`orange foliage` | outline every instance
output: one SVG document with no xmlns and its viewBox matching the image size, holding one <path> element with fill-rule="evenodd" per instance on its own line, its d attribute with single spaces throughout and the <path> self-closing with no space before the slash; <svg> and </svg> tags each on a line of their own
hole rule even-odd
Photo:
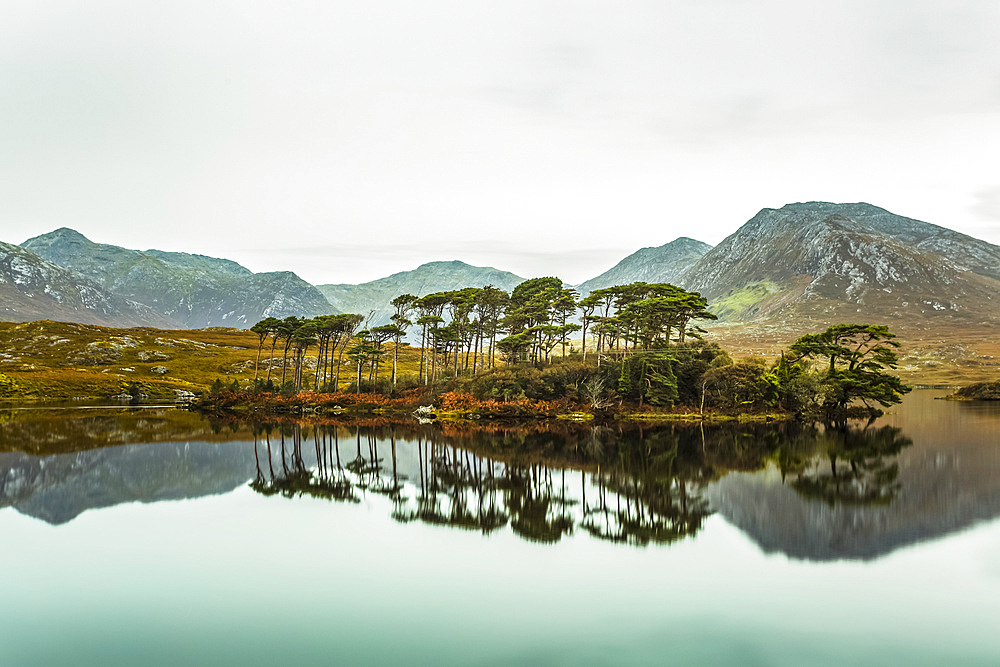
<svg viewBox="0 0 1000 667">
<path fill-rule="evenodd" d="M 566 401 L 548 401 L 528 399 L 523 399 L 507 402 L 502 402 L 491 399 L 478 399 L 472 393 L 446 392 L 440 396 L 438 403 L 441 410 L 447 411 L 475 413 L 485 415 L 526 417 L 527 416 L 554 416 L 567 410 L 569 406 Z"/>
</svg>

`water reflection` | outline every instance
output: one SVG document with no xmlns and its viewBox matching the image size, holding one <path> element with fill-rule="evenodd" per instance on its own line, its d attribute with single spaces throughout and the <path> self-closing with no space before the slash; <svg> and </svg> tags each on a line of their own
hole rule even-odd
<svg viewBox="0 0 1000 667">
<path fill-rule="evenodd" d="M 796 425 L 675 425 L 539 423 L 520 424 L 464 423 L 419 424 L 407 419 L 325 420 L 249 423 L 237 420 L 213 421 L 176 409 L 49 411 L 6 411 L 0 421 L 0 505 L 53 524 L 66 523 L 88 510 L 129 502 L 155 502 L 227 493 L 247 484 L 261 496 L 310 497 L 353 505 L 376 496 L 387 497 L 383 520 L 475 530 L 487 535 L 508 531 L 528 541 L 552 544 L 574 535 L 630 545 L 666 544 L 698 535 L 713 512 L 744 532 L 763 549 L 806 559 L 874 558 L 905 545 L 945 534 L 1000 515 L 1000 409 L 934 401 L 930 393 L 915 392 L 901 408 L 873 425 L 836 429 Z"/>
<path fill-rule="evenodd" d="M 900 488 L 895 455 L 913 443 L 895 427 L 826 429 L 794 425 L 729 427 L 681 426 L 642 427 L 638 425 L 583 427 L 570 425 L 496 426 L 483 428 L 467 424 L 425 425 L 390 423 L 380 425 L 308 424 L 255 424 L 253 446 L 256 475 L 249 486 L 262 495 L 307 496 L 356 503 L 368 492 L 392 498 L 392 518 L 490 533 L 507 526 L 523 539 L 552 544 L 580 529 L 598 539 L 637 545 L 668 543 L 697 534 L 712 511 L 704 490 L 730 471 L 758 471 L 775 462 L 784 481 L 804 498 L 829 503 L 890 504 Z M 404 462 L 398 460 L 401 447 L 409 454 Z"/>
</svg>

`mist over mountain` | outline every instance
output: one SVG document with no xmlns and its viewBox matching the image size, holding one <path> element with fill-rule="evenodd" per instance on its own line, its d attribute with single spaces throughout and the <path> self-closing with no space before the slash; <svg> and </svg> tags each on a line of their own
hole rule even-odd
<svg viewBox="0 0 1000 667">
<path fill-rule="evenodd" d="M 22 246 L 48 260 L 75 271 L 92 280 L 105 289 L 147 306 L 178 328 L 199 328 L 209 326 L 231 326 L 247 328 L 264 317 L 272 316 L 281 318 L 291 315 L 311 317 L 333 311 L 317 289 L 291 272 L 254 273 L 233 261 L 192 254 L 153 250 L 141 251 L 92 242 L 74 230 L 62 228 L 26 241 Z"/>
<path fill-rule="evenodd" d="M 57 319 L 89 324 L 124 327 L 135 326 L 166 326 L 168 321 L 150 308 L 110 292 L 86 277 L 49 261 L 26 249 L 0 241 L 0 319 L 11 321 L 29 321 L 39 319 Z"/>
<path fill-rule="evenodd" d="M 374 310 L 371 320 L 371 326 L 388 324 L 390 316 L 395 312 L 389 301 L 402 294 L 411 294 L 420 297 L 436 292 L 491 285 L 509 292 L 524 279 L 512 273 L 489 267 L 476 267 L 457 260 L 426 263 L 413 270 L 396 273 L 381 279 L 356 285 L 344 284 L 319 285 L 318 289 L 338 312 L 362 314 L 366 316 Z"/>
<path fill-rule="evenodd" d="M 633 282 L 662 283 L 676 283 L 683 272 L 695 263 L 711 249 L 711 245 L 686 237 L 682 237 L 662 246 L 643 248 L 624 258 L 609 270 L 576 286 L 582 297 L 594 290 Z"/>
<path fill-rule="evenodd" d="M 838 204 L 811 202 L 790 204 L 779 209 L 764 209 L 680 275 L 679 285 L 702 293 L 722 320 L 739 321 L 770 318 L 808 317 L 827 321 L 848 319 L 914 319 L 942 315 L 960 318 L 972 324 L 1000 324 L 1000 247 L 948 229 L 897 215 L 869 204 Z"/>
</svg>

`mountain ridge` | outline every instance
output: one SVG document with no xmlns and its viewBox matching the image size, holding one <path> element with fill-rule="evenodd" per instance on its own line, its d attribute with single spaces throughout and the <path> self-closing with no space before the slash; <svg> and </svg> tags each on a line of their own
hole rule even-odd
<svg viewBox="0 0 1000 667">
<path fill-rule="evenodd" d="M 367 315 L 374 310 L 370 324 L 374 326 L 388 324 L 390 317 L 395 311 L 389 302 L 397 296 L 408 293 L 421 297 L 436 292 L 460 289 L 466 287 L 483 287 L 489 285 L 508 291 L 525 280 L 513 273 L 490 267 L 479 267 L 457 260 L 427 262 L 411 270 L 397 272 L 386 277 L 360 284 L 327 284 L 316 286 L 330 304 L 341 312 L 351 312 Z"/>
<path fill-rule="evenodd" d="M 715 247 L 687 237 L 632 252 L 606 271 L 576 286 L 583 296 L 592 289 L 633 282 L 669 282 L 703 294 L 722 322 L 823 322 L 864 320 L 909 321 L 946 317 L 974 326 L 1000 326 L 1000 246 L 930 223 L 899 215 L 869 203 L 812 202 L 789 203 L 779 208 L 763 208 Z M 25 241 L 22 248 L 80 277 L 76 280 L 134 304 L 121 304 L 103 314 L 86 313 L 87 321 L 103 324 L 137 321 L 124 316 L 143 304 L 156 314 L 158 326 L 185 328 L 225 325 L 246 328 L 263 317 L 312 316 L 336 312 L 371 313 L 369 325 L 387 324 L 393 311 L 389 301 L 403 293 L 421 296 L 434 292 L 490 285 L 509 291 L 525 279 L 494 267 L 476 267 L 459 260 L 433 261 L 365 283 L 311 285 L 292 272 L 254 273 L 234 261 L 202 255 L 154 250 L 139 251 L 93 242 L 74 230 L 64 227 Z M 66 319 L 84 312 L 11 292 L 11 296 L 0 315 L 9 319 Z"/>
<path fill-rule="evenodd" d="M 675 282 L 683 272 L 708 252 L 713 246 L 688 237 L 680 237 L 659 247 L 645 247 L 625 257 L 604 273 L 579 284 L 576 288 L 582 296 L 595 290 L 619 284 L 627 284 L 632 282 L 671 283 Z"/>
<path fill-rule="evenodd" d="M 312 316 L 331 313 L 330 305 L 316 288 L 289 271 L 255 273 L 231 260 L 192 254 L 154 250 L 142 251 L 93 242 L 74 230 L 65 227 L 29 239 L 20 246 L 48 260 L 81 274 L 105 288 L 149 307 L 179 328 L 199 328 L 209 326 L 236 326 L 246 328 L 265 317 Z"/>
<path fill-rule="evenodd" d="M 1000 247 L 945 228 L 897 215 L 868 204 L 834 204 L 823 202 L 809 202 L 762 210 L 680 275 L 679 285 L 704 294 L 721 319 L 733 321 L 812 314 L 835 319 L 863 313 L 864 319 L 927 317 L 945 312 L 981 323 L 1000 324 L 999 302 L 993 298 L 1000 292 Z"/>
<path fill-rule="evenodd" d="M 24 321 L 36 319 L 61 319 L 87 324 L 122 326 L 163 326 L 167 321 L 145 305 L 118 296 L 106 290 L 95 282 L 73 271 L 45 259 L 27 249 L 0 241 L 0 318 L 12 321 Z"/>
</svg>

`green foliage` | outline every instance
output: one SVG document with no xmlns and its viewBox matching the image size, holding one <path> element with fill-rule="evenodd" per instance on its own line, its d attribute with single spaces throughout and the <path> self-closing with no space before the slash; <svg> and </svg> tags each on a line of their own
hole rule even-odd
<svg viewBox="0 0 1000 667">
<path fill-rule="evenodd" d="M 455 390 L 471 392 L 479 399 L 490 399 L 506 401 L 524 398 L 543 400 L 553 400 L 564 398 L 571 400 L 579 400 L 581 386 L 598 370 L 594 365 L 575 360 L 568 360 L 539 368 L 529 365 L 499 367 L 479 374 L 475 377 L 458 380 L 449 386 Z"/>
<path fill-rule="evenodd" d="M 859 400 L 870 408 L 869 401 L 885 407 L 901 402 L 901 396 L 912 389 L 901 382 L 899 378 L 885 371 L 896 368 L 898 357 L 895 351 L 900 345 L 885 325 L 841 324 L 830 327 L 822 333 L 805 335 L 797 340 L 790 348 L 799 360 L 821 357 L 825 362 L 826 370 L 822 372 L 821 381 L 826 390 L 822 404 L 829 416 L 841 413 L 854 401 Z"/>
<path fill-rule="evenodd" d="M 733 364 L 733 360 L 718 344 L 696 339 L 675 345 L 671 349 L 675 359 L 673 368 L 677 381 L 678 396 L 676 400 L 683 405 L 698 405 L 701 400 L 701 381 L 704 374 L 711 369 Z"/>
<path fill-rule="evenodd" d="M 648 403 L 655 406 L 673 406 L 679 395 L 677 378 L 673 369 L 675 361 L 673 355 L 663 352 L 649 354 L 643 361 L 645 368 L 644 378 L 645 382 L 644 389 L 644 395 Z"/>
<path fill-rule="evenodd" d="M 631 374 L 632 368 L 629 359 L 624 359 L 620 365 L 620 371 L 618 379 L 617 389 L 619 394 L 624 397 L 631 397 L 632 393 L 632 381 Z"/>
<path fill-rule="evenodd" d="M 5 397 L 10 397 L 18 395 L 21 390 L 19 383 L 13 378 L 0 372 L 0 396 Z"/>
<path fill-rule="evenodd" d="M 750 411 L 766 409 L 777 404 L 778 391 L 766 368 L 758 363 L 741 362 L 711 369 L 704 374 L 703 379 L 706 405 L 732 411 Z"/>
</svg>

